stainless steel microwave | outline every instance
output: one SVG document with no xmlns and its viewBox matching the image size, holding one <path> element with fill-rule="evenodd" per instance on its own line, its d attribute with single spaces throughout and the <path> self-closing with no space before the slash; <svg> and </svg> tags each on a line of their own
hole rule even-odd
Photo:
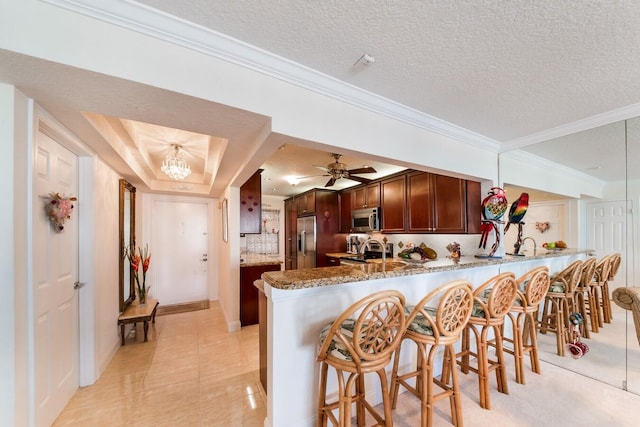
<svg viewBox="0 0 640 427">
<path fill-rule="evenodd" d="M 381 225 L 381 210 L 378 206 L 374 208 L 370 208 L 353 210 L 351 215 L 352 219 L 351 224 L 351 228 L 352 232 L 363 232 L 380 231 Z"/>
</svg>

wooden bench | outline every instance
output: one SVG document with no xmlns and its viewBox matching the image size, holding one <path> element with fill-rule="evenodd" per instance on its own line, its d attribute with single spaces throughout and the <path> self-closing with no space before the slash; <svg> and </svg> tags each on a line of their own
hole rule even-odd
<svg viewBox="0 0 640 427">
<path fill-rule="evenodd" d="M 157 299 L 148 298 L 144 306 L 140 306 L 137 300 L 130 304 L 118 318 L 118 325 L 120 325 L 121 339 L 121 345 L 125 346 L 125 325 L 131 323 L 135 324 L 138 322 L 143 322 L 144 336 L 144 342 L 147 342 L 147 338 L 149 322 L 155 323 L 155 318 L 157 307 L 159 303 Z"/>
</svg>

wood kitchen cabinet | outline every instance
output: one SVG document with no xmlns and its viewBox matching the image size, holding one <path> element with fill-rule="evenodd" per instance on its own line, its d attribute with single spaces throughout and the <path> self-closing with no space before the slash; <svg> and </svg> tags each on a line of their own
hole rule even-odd
<svg viewBox="0 0 640 427">
<path fill-rule="evenodd" d="M 299 216 L 311 214 L 315 213 L 316 207 L 316 192 L 314 191 L 304 193 L 296 198 L 297 206 L 297 215 Z"/>
<path fill-rule="evenodd" d="M 261 234 L 261 176 L 262 168 L 255 173 L 240 187 L 240 233 L 245 234 Z"/>
<path fill-rule="evenodd" d="M 327 266 L 330 267 L 335 267 L 340 266 L 340 258 L 338 257 L 328 256 L 327 254 Z"/>
<path fill-rule="evenodd" d="M 274 264 L 263 265 L 243 266 L 240 267 L 240 316 L 241 326 L 247 326 L 259 323 L 259 291 L 254 285 L 254 281 L 259 280 L 264 272 L 271 271 L 277 271 L 281 270 L 279 262 Z"/>
<path fill-rule="evenodd" d="M 467 234 L 479 234 L 480 232 L 482 209 L 482 198 L 481 185 L 479 182 L 467 180 L 466 183 L 466 195 L 467 217 Z"/>
<path fill-rule="evenodd" d="M 466 180 L 441 175 L 422 172 L 413 172 L 407 175 L 407 210 L 408 222 L 407 233 L 423 233 L 427 232 L 449 234 L 458 234 L 467 233 L 467 225 Z"/>
<path fill-rule="evenodd" d="M 408 170 L 367 185 L 345 190 L 340 193 L 340 233 L 350 233 L 351 215 L 352 209 L 359 209 L 365 206 L 380 206 L 382 213 L 382 233 L 431 233 L 454 234 L 480 234 L 481 204 L 481 183 L 442 175 L 412 170 Z"/>
<path fill-rule="evenodd" d="M 340 226 L 339 228 L 341 233 L 350 233 L 352 225 L 351 216 L 354 191 L 349 190 L 345 190 L 340 192 L 338 197 L 340 217 Z"/>
<path fill-rule="evenodd" d="M 297 239 L 296 235 L 297 231 L 296 229 L 297 225 L 297 200 L 293 198 L 284 200 L 285 218 L 284 236 L 285 238 L 285 270 L 295 270 L 297 267 Z"/>
<path fill-rule="evenodd" d="M 433 228 L 435 211 L 432 207 L 433 190 L 432 179 L 432 174 L 424 172 L 412 172 L 407 175 L 407 213 L 408 219 L 407 223 L 408 229 L 407 231 L 413 233 L 424 233 L 431 232 Z"/>
<path fill-rule="evenodd" d="M 353 190 L 352 205 L 352 209 L 358 209 L 376 207 L 380 206 L 380 194 L 381 188 L 379 182 L 375 182 L 377 183 L 368 184 L 364 186 L 357 188 Z"/>
<path fill-rule="evenodd" d="M 383 180 L 380 184 L 380 194 L 382 213 L 382 222 L 381 231 L 389 233 L 402 232 L 406 231 L 406 206 L 407 202 L 406 195 L 406 174 Z"/>
</svg>

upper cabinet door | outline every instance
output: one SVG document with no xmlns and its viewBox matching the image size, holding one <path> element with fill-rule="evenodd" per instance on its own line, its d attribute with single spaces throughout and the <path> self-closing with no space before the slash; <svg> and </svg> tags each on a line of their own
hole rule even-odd
<svg viewBox="0 0 640 427">
<path fill-rule="evenodd" d="M 406 175 L 401 176 L 381 181 L 381 188 L 382 232 L 393 233 L 404 232 L 406 228 Z"/>
<path fill-rule="evenodd" d="M 298 197 L 297 198 L 297 215 L 302 216 L 315 213 L 316 205 L 316 193 L 313 191 L 311 191 Z"/>
<path fill-rule="evenodd" d="M 256 173 L 243 184 L 240 189 L 240 233 L 249 234 L 257 234 L 261 233 L 261 175 L 262 169 L 259 169 Z"/>
<path fill-rule="evenodd" d="M 422 233 L 434 231 L 435 227 L 433 197 L 434 190 L 432 181 L 432 174 L 424 172 L 414 172 L 407 175 L 407 198 L 408 224 L 408 232 Z"/>
<path fill-rule="evenodd" d="M 467 208 L 466 203 L 466 189 L 465 180 L 441 175 L 432 175 L 434 184 L 435 196 L 434 200 L 435 210 L 435 232 L 440 233 L 454 234 L 465 233 L 466 231 Z"/>
<path fill-rule="evenodd" d="M 352 209 L 359 209 L 376 207 L 380 206 L 380 183 L 373 183 L 353 190 L 352 205 Z"/>
</svg>

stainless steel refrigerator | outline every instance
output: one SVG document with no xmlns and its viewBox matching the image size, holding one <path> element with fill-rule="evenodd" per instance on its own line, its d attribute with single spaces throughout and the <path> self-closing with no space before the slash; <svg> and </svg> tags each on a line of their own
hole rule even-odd
<svg viewBox="0 0 640 427">
<path fill-rule="evenodd" d="M 302 217 L 297 219 L 297 238 L 298 242 L 297 261 L 297 268 L 299 269 L 312 268 L 316 266 L 316 220 L 315 216 L 311 216 L 307 217 Z"/>
</svg>

